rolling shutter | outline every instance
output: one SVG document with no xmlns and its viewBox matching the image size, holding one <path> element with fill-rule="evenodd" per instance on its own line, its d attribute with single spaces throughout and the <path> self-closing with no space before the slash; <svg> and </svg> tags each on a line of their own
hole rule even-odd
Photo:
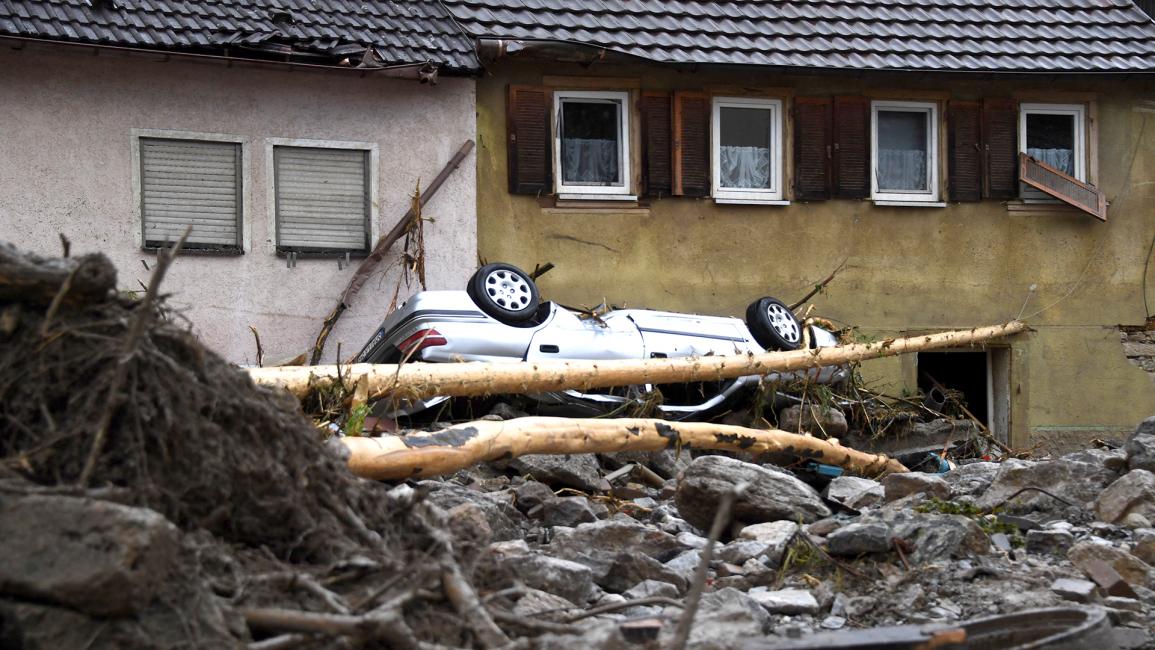
<svg viewBox="0 0 1155 650">
<path fill-rule="evenodd" d="M 238 143 L 140 138 L 142 232 L 144 245 L 148 247 L 162 246 L 177 241 L 191 224 L 192 230 L 185 244 L 185 248 L 215 250 L 240 250 L 241 192 L 240 170 L 241 150 Z"/>
<path fill-rule="evenodd" d="M 670 195 L 672 191 L 672 151 L 671 98 L 669 93 L 661 92 L 644 92 L 641 98 L 641 111 L 643 139 L 643 175 L 646 196 L 655 196 Z"/>
<path fill-rule="evenodd" d="M 798 97 L 794 101 L 794 154 L 795 200 L 823 200 L 831 198 L 830 184 L 832 143 L 832 123 L 833 107 L 831 98 Z"/>
<path fill-rule="evenodd" d="M 1071 205 L 1103 221 L 1106 220 L 1106 201 L 1104 193 L 1098 189 L 1044 163 L 1035 160 L 1025 153 L 1019 153 L 1020 175 L 1023 182 Z"/>
<path fill-rule="evenodd" d="M 274 151 L 274 170 L 277 240 L 278 251 L 326 252 L 367 251 L 369 247 L 369 232 L 368 151 L 357 150 L 275 146 Z"/>
<path fill-rule="evenodd" d="M 708 197 L 711 191 L 710 156 L 710 124 L 711 108 L 709 95 L 699 92 L 675 92 L 674 99 L 673 130 L 674 134 L 673 194 L 694 197 Z"/>
<path fill-rule="evenodd" d="M 870 197 L 871 185 L 869 177 L 870 163 L 870 120 L 868 99 L 861 97 L 835 97 L 834 102 L 834 135 L 832 168 L 833 172 L 833 195 L 838 198 L 860 199 Z"/>
<path fill-rule="evenodd" d="M 950 199 L 956 201 L 981 201 L 983 185 L 982 181 L 981 104 L 977 102 L 951 101 L 949 107 L 949 167 L 948 171 Z"/>
<path fill-rule="evenodd" d="M 982 127 L 984 154 L 984 198 L 1008 199 L 1017 197 L 1018 192 L 1018 151 L 1017 140 L 1018 122 L 1017 105 L 1013 99 L 988 99 L 983 101 L 983 122 Z"/>
<path fill-rule="evenodd" d="M 552 91 L 546 87 L 510 85 L 507 108 L 508 165 L 509 193 L 538 195 L 551 193 L 553 189 L 551 145 L 553 140 L 550 125 L 550 115 L 552 100 Z"/>
</svg>

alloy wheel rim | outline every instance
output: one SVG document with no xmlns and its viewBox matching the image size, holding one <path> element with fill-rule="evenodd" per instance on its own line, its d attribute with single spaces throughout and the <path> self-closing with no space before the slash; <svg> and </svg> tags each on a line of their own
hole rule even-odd
<svg viewBox="0 0 1155 650">
<path fill-rule="evenodd" d="M 520 275 L 504 269 L 499 269 L 487 274 L 485 281 L 485 289 L 487 294 L 493 302 L 502 308 L 514 312 L 522 310 L 530 304 L 531 294 L 529 283 Z"/>
<path fill-rule="evenodd" d="M 791 312 L 783 306 L 778 304 L 772 304 L 767 307 L 767 315 L 770 321 L 772 327 L 782 338 L 791 343 L 799 342 L 800 338 L 800 331 L 798 323 Z"/>
</svg>

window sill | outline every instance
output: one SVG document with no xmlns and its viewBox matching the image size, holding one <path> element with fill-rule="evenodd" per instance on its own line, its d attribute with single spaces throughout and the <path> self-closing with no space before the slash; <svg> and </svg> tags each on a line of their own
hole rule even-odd
<svg viewBox="0 0 1155 650">
<path fill-rule="evenodd" d="M 744 199 L 738 198 L 716 197 L 713 201 L 717 204 L 752 205 L 781 206 L 787 206 L 791 204 L 791 201 L 787 200 Z"/>
<path fill-rule="evenodd" d="M 877 200 L 873 200 L 874 205 L 882 207 L 913 207 L 936 208 L 944 208 L 947 206 L 946 202 L 938 201 L 908 201 L 886 200 Z"/>
<path fill-rule="evenodd" d="M 347 256 L 351 259 L 360 259 L 368 257 L 371 251 L 365 250 L 336 251 L 328 250 L 307 250 L 278 248 L 276 252 L 276 257 L 285 258 L 292 254 L 299 260 L 310 259 L 342 259 Z"/>
<path fill-rule="evenodd" d="M 234 257 L 244 255 L 244 251 L 238 248 L 221 249 L 205 248 L 188 248 L 182 247 L 178 256 L 203 256 L 226 257 Z M 172 246 L 162 246 L 147 244 L 141 247 L 141 252 L 156 254 L 163 250 L 169 250 Z"/>
<path fill-rule="evenodd" d="M 608 194 L 582 193 L 578 194 L 570 193 L 559 193 L 557 197 L 559 201 L 609 201 L 636 202 L 638 197 L 631 194 Z"/>
</svg>

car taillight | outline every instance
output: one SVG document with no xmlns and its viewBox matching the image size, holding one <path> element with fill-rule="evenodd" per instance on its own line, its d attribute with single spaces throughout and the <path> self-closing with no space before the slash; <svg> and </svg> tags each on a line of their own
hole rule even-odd
<svg viewBox="0 0 1155 650">
<path fill-rule="evenodd" d="M 448 343 L 447 339 L 434 329 L 423 329 L 418 331 L 400 343 L 397 347 L 403 354 L 410 355 L 424 348 L 445 345 Z"/>
</svg>

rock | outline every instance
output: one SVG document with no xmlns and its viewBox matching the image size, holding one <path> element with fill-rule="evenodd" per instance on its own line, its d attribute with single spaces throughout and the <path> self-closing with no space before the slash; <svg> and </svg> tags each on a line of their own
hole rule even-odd
<svg viewBox="0 0 1155 650">
<path fill-rule="evenodd" d="M 1054 512 L 1064 513 L 1069 506 L 1035 490 L 1025 491 L 1010 499 L 1012 495 L 1027 487 L 1039 488 L 1064 499 L 1081 508 L 1095 499 L 1101 491 L 1117 478 L 1116 473 L 1099 465 L 1064 459 L 1036 462 L 1011 459 L 1004 462 L 992 484 L 975 503 L 980 510 L 989 510 L 1002 506 L 1009 514 L 1019 514 L 1033 511 Z"/>
<path fill-rule="evenodd" d="M 808 523 L 830 515 L 830 511 L 813 488 L 788 473 L 722 456 L 700 456 L 681 474 L 675 499 L 682 518 L 701 529 L 708 531 L 723 495 L 730 492 L 736 484 L 744 482 L 749 484 L 743 495 L 735 501 L 733 512 L 734 520 L 745 523 L 760 523 L 768 521 L 787 520 Z"/>
<path fill-rule="evenodd" d="M 1060 457 L 1064 460 L 1071 460 L 1101 466 L 1115 473 L 1122 473 L 1127 470 L 1126 455 L 1124 449 L 1112 449 L 1090 448 L 1066 454 Z"/>
<path fill-rule="evenodd" d="M 529 480 L 515 489 L 515 505 L 522 513 L 527 512 L 532 509 L 555 497 L 553 490 L 546 485 L 537 481 Z"/>
<path fill-rule="evenodd" d="M 826 499 L 857 510 L 872 506 L 883 500 L 884 490 L 881 483 L 872 479 L 843 475 L 834 478 L 823 491 L 823 495 Z"/>
<path fill-rule="evenodd" d="M 668 582 L 653 580 L 644 580 L 622 594 L 626 599 L 631 600 L 653 597 L 659 597 L 676 598 L 680 595 L 677 588 Z"/>
<path fill-rule="evenodd" d="M 94 615 L 127 616 L 139 611 L 160 592 L 166 579 L 174 572 L 181 545 L 179 529 L 155 511 L 102 501 L 60 496 L 0 496 L 0 593 L 46 604 L 56 604 Z"/>
<path fill-rule="evenodd" d="M 1150 519 L 1141 514 L 1136 512 L 1133 512 L 1126 515 L 1119 523 L 1126 528 L 1135 529 L 1150 528 L 1152 524 Z"/>
<path fill-rule="evenodd" d="M 925 494 L 931 497 L 945 500 L 950 498 L 951 492 L 950 487 L 944 479 L 937 475 L 915 472 L 889 474 L 884 477 L 881 484 L 884 490 L 886 502 L 892 502 L 904 497 L 915 494 Z"/>
<path fill-rule="evenodd" d="M 806 614 L 813 615 L 818 613 L 818 603 L 810 591 L 803 589 L 788 589 L 773 591 L 758 589 L 752 589 L 747 595 L 770 613 L 789 615 Z"/>
<path fill-rule="evenodd" d="M 548 485 L 558 487 L 568 487 L 588 492 L 596 491 L 599 487 L 601 477 L 596 459 L 592 454 L 576 454 L 572 455 L 525 455 L 509 461 L 509 467 L 521 474 Z"/>
<path fill-rule="evenodd" d="M 576 648 L 596 648 L 608 650 L 633 650 L 639 647 L 629 642 L 619 629 L 619 624 L 615 621 L 609 622 L 595 623 L 582 629 L 581 634 L 577 635 L 570 633 L 549 633 L 534 637 L 532 646 L 534 650 L 572 650 Z M 515 644 L 509 647 L 520 647 Z"/>
<path fill-rule="evenodd" d="M 669 479 L 675 477 L 690 464 L 689 453 L 679 454 L 670 449 L 655 451 L 629 451 L 605 453 L 600 455 L 614 469 L 630 463 L 635 463 L 647 467 L 663 478 Z"/>
<path fill-rule="evenodd" d="M 1131 551 L 1133 555 L 1150 565 L 1155 566 L 1155 529 L 1149 528 L 1144 529 L 1139 529 L 1134 531 L 1133 544 Z"/>
<path fill-rule="evenodd" d="M 981 493 L 989 487 L 1000 469 L 1000 464 L 992 462 L 978 462 L 959 466 L 959 467 L 942 475 L 942 477 L 950 487 L 952 493 L 955 497 L 976 495 Z"/>
<path fill-rule="evenodd" d="M 675 540 L 679 543 L 687 548 L 696 549 L 704 548 L 708 542 L 707 538 L 688 532 L 681 532 L 676 534 Z"/>
<path fill-rule="evenodd" d="M 1080 579 L 1058 578 L 1050 586 L 1051 590 L 1065 600 L 1069 600 L 1080 603 L 1090 603 L 1097 599 L 1097 586 L 1094 582 Z"/>
<path fill-rule="evenodd" d="M 418 485 L 430 489 L 426 498 L 434 504 L 448 511 L 464 503 L 472 503 L 479 507 L 489 525 L 495 542 L 522 538 L 528 523 L 524 515 L 506 501 L 491 497 L 486 494 L 472 489 L 438 481 L 423 481 Z"/>
<path fill-rule="evenodd" d="M 891 548 L 891 531 L 889 526 L 880 522 L 873 523 L 853 523 L 838 529 L 831 533 L 827 538 L 829 554 L 844 556 L 856 556 L 869 553 L 885 553 Z"/>
<path fill-rule="evenodd" d="M 544 555 L 529 554 L 520 556 L 509 557 L 503 563 L 506 568 L 521 581 L 529 587 L 563 597 L 575 605 L 584 606 L 594 590 L 592 570 L 580 563 Z"/>
<path fill-rule="evenodd" d="M 1093 577 L 1091 563 L 1096 560 L 1102 561 L 1111 567 L 1131 585 L 1148 587 L 1155 586 L 1155 576 L 1152 572 L 1152 567 L 1138 558 L 1125 551 L 1106 544 L 1097 543 L 1092 541 L 1083 541 L 1074 545 L 1067 554 L 1068 559 L 1078 568 L 1089 576 Z"/>
<path fill-rule="evenodd" d="M 799 526 L 795 523 L 788 521 L 779 521 L 751 525 L 743 527 L 738 536 L 741 540 L 752 540 L 766 544 L 762 554 L 766 556 L 765 565 L 778 568 L 787 549 L 797 534 Z"/>
<path fill-rule="evenodd" d="M 700 562 L 700 550 L 691 550 L 683 552 L 665 563 L 666 568 L 678 574 L 689 584 L 693 579 L 694 574 Z"/>
<path fill-rule="evenodd" d="M 457 545 L 468 544 L 475 546 L 484 546 L 490 543 L 493 537 L 493 532 L 484 509 L 475 503 L 467 502 L 458 505 L 447 511 L 447 521 L 448 525 Z"/>
<path fill-rule="evenodd" d="M 735 647 L 745 638 L 764 636 L 769 628 L 770 617 L 764 608 L 747 595 L 733 588 L 723 588 L 713 592 L 703 594 L 690 636 L 688 647 L 703 650 L 718 650 Z"/>
<path fill-rule="evenodd" d="M 921 563 L 963 557 L 969 554 L 982 554 L 987 552 L 989 548 L 988 538 L 976 522 L 962 515 L 943 515 L 899 513 L 889 521 L 893 535 L 900 538 L 915 550 L 909 556 L 914 563 Z"/>
<path fill-rule="evenodd" d="M 1096 499 L 1094 509 L 1097 517 L 1104 522 L 1117 523 L 1130 514 L 1137 514 L 1149 520 L 1155 517 L 1155 473 L 1142 469 L 1134 469 L 1109 485 Z"/>
<path fill-rule="evenodd" d="M 845 626 L 847 620 L 843 617 L 831 615 L 824 618 L 820 625 L 821 629 L 834 630 L 840 629 Z"/>
<path fill-rule="evenodd" d="M 1127 467 L 1132 470 L 1137 469 L 1143 469 L 1155 473 L 1155 417 L 1150 417 L 1141 422 L 1124 445 L 1124 450 L 1126 455 Z"/>
<path fill-rule="evenodd" d="M 573 608 L 572 602 L 563 597 L 533 588 L 527 588 L 524 593 L 514 606 L 513 613 L 523 616 L 531 617 L 547 613 L 563 615 Z"/>
<path fill-rule="evenodd" d="M 604 574 L 594 573 L 594 580 L 600 587 L 612 592 L 624 592 L 642 581 L 651 580 L 666 582 L 674 586 L 679 593 L 684 593 L 688 585 L 688 580 L 679 572 L 667 567 L 651 557 L 640 553 L 625 551 L 618 553 Z"/>
<path fill-rule="evenodd" d="M 797 405 L 784 408 L 779 412 L 778 419 L 779 429 L 794 433 L 810 433 L 821 436 L 838 438 L 846 434 L 849 428 L 844 414 L 840 409 L 813 404 L 805 406 Z"/>
<path fill-rule="evenodd" d="M 545 501 L 542 505 L 541 517 L 543 526 L 561 526 L 574 527 L 582 523 L 595 522 L 598 518 L 590 507 L 588 498 L 576 497 L 555 497 Z"/>
<path fill-rule="evenodd" d="M 838 519 L 831 517 L 816 521 L 804 527 L 809 535 L 824 537 L 828 535 L 843 524 Z"/>
<path fill-rule="evenodd" d="M 725 562 L 740 565 L 751 559 L 756 558 L 764 554 L 768 547 L 767 543 L 754 540 L 736 540 L 722 546 L 716 550 L 717 557 Z"/>
<path fill-rule="evenodd" d="M 628 518 L 615 518 L 591 523 L 582 524 L 571 530 L 558 532 L 549 547 L 549 552 L 568 559 L 587 554 L 607 553 L 614 554 L 621 551 L 630 551 L 642 553 L 660 560 L 668 559 L 687 547 L 670 534 L 655 529 Z"/>
<path fill-rule="evenodd" d="M 1074 543 L 1074 537 L 1069 531 L 1058 529 L 1038 529 L 1026 531 L 1026 549 L 1028 553 L 1056 555 L 1054 556 L 1065 557 L 1070 548 Z"/>
</svg>

